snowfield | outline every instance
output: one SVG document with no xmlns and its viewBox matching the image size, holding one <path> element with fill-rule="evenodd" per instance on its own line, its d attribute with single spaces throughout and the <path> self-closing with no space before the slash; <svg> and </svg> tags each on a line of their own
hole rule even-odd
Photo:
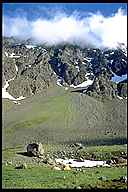
<svg viewBox="0 0 128 192">
<path fill-rule="evenodd" d="M 15 63 L 15 68 L 18 73 L 18 68 L 16 64 Z"/>
<path fill-rule="evenodd" d="M 122 97 L 118 96 L 116 97 L 119 98 L 120 100 L 124 99 Z"/>
<path fill-rule="evenodd" d="M 74 88 L 85 87 L 89 87 L 87 86 L 92 85 L 93 81 L 94 80 L 87 79 L 89 80 L 82 82 L 84 83 L 79 84 L 76 86 L 73 85 L 73 84 L 69 86 Z"/>
<path fill-rule="evenodd" d="M 14 103 L 19 104 L 21 103 L 16 102 L 24 99 L 26 98 L 22 96 L 18 97 L 20 98 L 15 98 L 6 91 L 8 90 L 6 90 L 9 86 L 9 82 L 13 80 L 14 80 L 15 77 L 11 79 L 5 82 L 7 83 L 5 85 L 2 89 L 2 98 L 4 99 L 8 99 L 13 101 Z"/>
<path fill-rule="evenodd" d="M 107 164 L 106 165 L 106 161 L 98 161 L 88 160 L 78 161 L 74 159 L 70 159 L 66 160 L 62 159 L 55 159 L 56 163 L 58 163 L 64 165 L 68 165 L 73 168 L 88 167 L 94 167 L 101 166 L 106 167 L 104 166 L 109 167 L 111 166 Z"/>
<path fill-rule="evenodd" d="M 113 78 L 112 76 L 112 81 L 117 83 L 126 79 L 127 79 L 127 73 L 126 75 L 118 76 L 114 73 L 113 72 L 114 76 Z"/>
<path fill-rule="evenodd" d="M 62 83 L 62 79 L 58 79 L 57 81 L 57 85 L 62 87 L 64 85 L 60 84 Z"/>
<path fill-rule="evenodd" d="M 19 58 L 21 56 L 17 55 L 13 54 L 15 53 L 10 53 L 12 54 L 8 57 L 13 58 Z"/>
</svg>

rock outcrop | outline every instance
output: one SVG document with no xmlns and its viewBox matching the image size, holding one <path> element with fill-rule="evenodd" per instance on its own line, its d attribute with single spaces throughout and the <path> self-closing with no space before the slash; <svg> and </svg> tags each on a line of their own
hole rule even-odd
<svg viewBox="0 0 128 192">
<path fill-rule="evenodd" d="M 27 147 L 27 151 L 28 155 L 33 156 L 38 156 L 38 157 L 43 155 L 44 154 L 44 150 L 41 143 L 31 143 L 33 144 L 28 144 Z"/>
<path fill-rule="evenodd" d="M 88 92 L 90 96 L 95 94 L 105 96 L 109 96 L 113 98 L 119 93 L 121 95 L 123 90 L 123 94 L 126 98 L 126 91 L 124 91 L 124 87 L 121 92 L 118 85 L 118 91 L 116 86 L 112 79 L 113 75 L 121 76 L 127 74 L 127 49 L 124 50 L 120 47 L 114 50 L 110 49 L 105 50 L 90 48 L 84 48 L 84 49 L 74 45 L 69 45 L 67 44 L 50 47 L 43 45 L 26 45 L 31 41 L 19 41 L 12 38 L 3 38 L 3 57 L 2 55 L 3 63 L 3 85 L 10 79 L 15 78 L 10 84 L 8 88 L 8 92 L 14 97 L 19 97 L 21 94 L 25 97 L 31 96 L 43 91 L 50 87 L 54 86 L 59 79 L 59 85 L 66 86 L 76 86 L 84 82 L 93 81 L 92 85 L 89 84 L 87 94 Z"/>
</svg>

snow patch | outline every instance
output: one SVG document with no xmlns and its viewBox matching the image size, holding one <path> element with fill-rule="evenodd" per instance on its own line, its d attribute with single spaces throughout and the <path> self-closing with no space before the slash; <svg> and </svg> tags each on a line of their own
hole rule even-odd
<svg viewBox="0 0 128 192">
<path fill-rule="evenodd" d="M 20 98 L 15 98 L 6 91 L 8 90 L 6 90 L 9 86 L 9 82 L 13 80 L 14 80 L 15 77 L 11 79 L 5 82 L 7 83 L 5 85 L 2 89 L 2 98 L 12 100 L 14 103 L 19 104 L 21 104 L 16 101 L 18 101 L 26 98 L 22 96 L 18 97 Z"/>
<path fill-rule="evenodd" d="M 86 76 L 87 80 L 83 82 L 80 84 L 79 84 L 76 86 L 72 84 L 72 85 L 69 86 L 75 88 L 83 87 L 87 87 L 91 85 L 92 85 L 93 81 L 94 80 L 91 80 L 87 77 L 94 74 L 92 73 L 86 73 L 85 78 Z"/>
<path fill-rule="evenodd" d="M 15 68 L 18 73 L 18 68 L 16 64 L 15 63 Z"/>
<path fill-rule="evenodd" d="M 62 79 L 58 79 L 57 81 L 57 85 L 62 87 L 63 86 L 62 83 L 63 80 Z"/>
<path fill-rule="evenodd" d="M 84 83 L 79 84 L 76 86 L 73 85 L 73 84 L 69 86 L 74 88 L 85 87 L 89 87 L 87 86 L 92 85 L 93 81 L 94 80 L 87 79 L 89 80 L 82 82 Z"/>
<path fill-rule="evenodd" d="M 123 58 L 122 61 L 126 62 Z"/>
<path fill-rule="evenodd" d="M 37 46 L 33 45 L 25 45 L 27 49 L 35 48 Z"/>
<path fill-rule="evenodd" d="M 78 71 L 79 73 L 80 71 L 80 69 L 78 65 L 77 64 L 76 68 Z"/>
<path fill-rule="evenodd" d="M 89 62 L 93 59 L 88 57 L 87 57 L 85 58 L 83 59 Z"/>
<path fill-rule="evenodd" d="M 10 53 L 12 54 L 8 57 L 13 58 L 19 58 L 20 56 L 19 55 L 15 55 L 15 53 Z"/>
<path fill-rule="evenodd" d="M 106 161 L 98 161 L 88 160 L 78 161 L 74 159 L 70 159 L 66 160 L 62 159 L 55 159 L 56 163 L 58 163 L 64 165 L 68 165 L 73 168 L 86 167 L 94 167 L 101 166 L 106 167 L 104 166 L 109 167 L 111 166 L 107 164 L 106 165 Z"/>
<path fill-rule="evenodd" d="M 8 52 L 5 52 L 6 57 L 10 56 L 9 55 Z"/>
<path fill-rule="evenodd" d="M 65 86 L 65 90 L 68 90 L 70 88 L 66 87 Z"/>
<path fill-rule="evenodd" d="M 111 62 L 110 63 L 112 64 L 113 63 L 113 59 L 109 61 Z"/>
<path fill-rule="evenodd" d="M 114 54 L 114 52 L 111 52 L 110 55 Z"/>
<path fill-rule="evenodd" d="M 116 97 L 119 98 L 120 100 L 124 99 L 122 97 L 118 96 Z"/>
<path fill-rule="evenodd" d="M 91 75 L 93 75 L 93 73 L 86 73 L 85 77 L 87 77 Z"/>
</svg>

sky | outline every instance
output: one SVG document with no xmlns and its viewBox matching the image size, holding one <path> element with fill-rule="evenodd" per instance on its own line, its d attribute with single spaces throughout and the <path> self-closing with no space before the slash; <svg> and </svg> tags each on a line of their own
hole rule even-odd
<svg viewBox="0 0 128 192">
<path fill-rule="evenodd" d="M 117 83 L 127 79 L 127 74 L 120 76 L 114 75 L 114 77 L 112 77 L 112 81 L 116 82 Z"/>
<path fill-rule="evenodd" d="M 127 6 L 127 4 L 125 3 L 4 3 L 3 6 L 3 11 L 4 15 L 6 15 L 10 17 L 13 17 L 19 15 L 23 16 L 23 13 L 29 19 L 31 20 L 40 16 L 46 17 L 49 16 L 48 13 L 48 11 L 58 11 L 56 10 L 64 11 L 68 13 L 72 13 L 74 11 L 84 12 L 85 14 L 89 12 L 91 12 L 95 13 L 98 11 L 99 11 L 105 16 L 109 16 L 114 13 L 120 8 L 124 9 L 126 12 Z M 35 14 L 32 14 L 33 13 Z"/>
<path fill-rule="evenodd" d="M 3 36 L 14 36 L 18 37 L 22 39 L 32 38 L 36 42 L 50 44 L 48 45 L 58 44 L 64 42 L 81 45 L 83 47 L 87 46 L 91 46 L 100 48 L 103 47 L 116 48 L 118 45 L 118 43 L 127 43 L 127 4 L 123 3 L 3 3 Z"/>
</svg>

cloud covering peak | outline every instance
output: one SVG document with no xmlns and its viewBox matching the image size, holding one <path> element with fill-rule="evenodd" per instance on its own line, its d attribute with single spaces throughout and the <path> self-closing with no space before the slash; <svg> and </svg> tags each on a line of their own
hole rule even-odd
<svg viewBox="0 0 128 192">
<path fill-rule="evenodd" d="M 49 45 L 53 45 L 63 43 L 68 43 L 75 44 L 79 45 L 83 47 L 88 46 L 92 46 L 100 48 L 103 47 L 116 48 L 118 45 L 118 43 L 122 43 L 127 44 L 127 15 L 120 8 L 116 13 L 111 16 L 107 17 L 103 16 L 99 11 L 95 14 L 91 13 L 84 17 L 80 17 L 80 13 L 75 12 L 70 15 L 65 14 L 67 13 L 60 14 L 62 13 L 57 12 L 53 15 L 52 19 L 44 18 L 39 18 L 35 20 L 31 21 L 24 17 L 16 17 L 10 18 L 6 16 L 3 17 L 3 36 L 14 36 L 22 39 L 26 39 L 31 38 L 35 41 L 41 43 L 45 43 Z"/>
</svg>

